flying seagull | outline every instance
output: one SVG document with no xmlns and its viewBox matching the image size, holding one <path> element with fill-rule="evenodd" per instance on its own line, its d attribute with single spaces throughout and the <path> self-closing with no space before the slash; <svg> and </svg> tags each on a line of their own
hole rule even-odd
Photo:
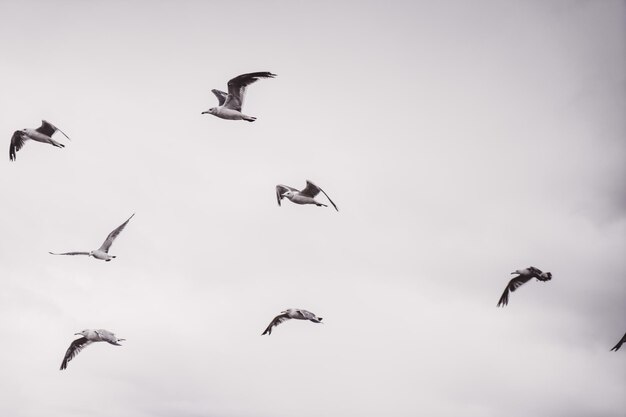
<svg viewBox="0 0 626 417">
<path fill-rule="evenodd" d="M 305 189 L 301 191 L 291 187 L 283 185 L 276 185 L 276 195 L 279 207 L 281 205 L 281 201 L 283 198 L 287 198 L 294 203 L 299 204 L 314 204 L 318 206 L 322 206 L 327 207 L 327 205 L 318 202 L 313 198 L 321 192 L 327 197 L 329 201 L 338 212 L 338 209 L 336 205 L 324 191 L 309 180 L 307 180 Z"/>
<path fill-rule="evenodd" d="M 220 106 L 211 108 L 201 113 L 204 114 L 211 114 L 223 119 L 238 120 L 244 120 L 250 122 L 256 121 L 255 117 L 248 116 L 242 113 L 242 107 L 246 89 L 247 86 L 255 82 L 261 78 L 273 78 L 277 75 L 270 72 L 254 72 L 240 75 L 232 79 L 228 83 L 228 93 L 215 89 L 211 90 L 218 100 Z"/>
<path fill-rule="evenodd" d="M 72 360 L 82 349 L 94 342 L 107 342 L 113 345 L 122 346 L 118 342 L 126 340 L 125 339 L 117 338 L 114 333 L 103 329 L 94 330 L 90 329 L 87 329 L 74 334 L 84 336 L 77 339 L 72 342 L 66 352 L 59 370 L 66 370 L 68 362 Z"/>
<path fill-rule="evenodd" d="M 61 132 L 69 141 L 69 137 L 62 131 L 52 124 L 42 119 L 42 125 L 36 129 L 24 129 L 15 131 L 11 139 L 9 151 L 10 160 L 15 161 L 16 159 L 16 152 L 20 150 L 24 145 L 26 141 L 30 139 L 39 142 L 48 143 L 56 147 L 62 148 L 65 146 L 51 138 L 54 133 L 58 131 Z"/>
<path fill-rule="evenodd" d="M 108 262 L 112 259 L 116 258 L 116 256 L 109 255 L 108 252 L 112 244 L 118 235 L 123 231 L 127 224 L 134 215 L 134 212 L 132 216 L 121 225 L 114 230 L 109 234 L 104 242 L 99 249 L 88 252 L 77 252 L 57 253 L 49 252 L 50 254 L 57 255 L 87 255 L 94 258 Z"/>
<path fill-rule="evenodd" d="M 615 351 L 619 350 L 623 343 L 624 344 L 626 341 L 626 334 L 624 334 L 624 335 L 621 339 L 611 350 L 611 351 Z"/>
<path fill-rule="evenodd" d="M 504 291 L 497 305 L 498 307 L 502 306 L 503 307 L 508 304 L 509 293 L 515 291 L 519 287 L 527 282 L 533 278 L 543 282 L 548 281 L 552 279 L 552 274 L 549 272 L 543 272 L 537 268 L 530 266 L 530 267 L 512 272 L 511 274 L 518 274 L 518 276 L 511 279 Z"/>
<path fill-rule="evenodd" d="M 314 314 L 306 310 L 300 309 L 289 309 L 284 311 L 279 315 L 275 317 L 262 334 L 263 335 L 267 334 L 271 336 L 272 328 L 290 319 L 309 320 L 316 323 L 321 323 L 322 319 L 321 317 L 318 317 Z"/>
</svg>

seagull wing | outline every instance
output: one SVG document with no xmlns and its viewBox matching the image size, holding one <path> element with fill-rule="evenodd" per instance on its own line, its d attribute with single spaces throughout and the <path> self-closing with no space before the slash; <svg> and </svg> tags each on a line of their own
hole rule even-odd
<svg viewBox="0 0 626 417">
<path fill-rule="evenodd" d="M 108 251 L 116 237 L 123 231 L 129 221 L 133 218 L 135 214 L 133 213 L 125 222 L 111 232 L 106 239 L 102 245 L 99 249 L 100 250 L 106 252 L 104 253 L 108 253 Z"/>
<path fill-rule="evenodd" d="M 228 96 L 228 93 L 216 89 L 212 89 L 211 92 L 217 97 L 219 104 L 219 106 L 222 106 L 226 100 Z"/>
<path fill-rule="evenodd" d="M 261 78 L 272 78 L 276 76 L 270 72 L 255 72 L 240 75 L 232 79 L 228 83 L 228 96 L 224 105 L 224 107 L 237 111 L 241 111 L 242 106 L 245 94 L 245 90 L 247 86 L 257 81 Z"/>
<path fill-rule="evenodd" d="M 333 202 L 325 191 L 313 183 L 311 181 L 307 180 L 305 189 L 302 190 L 300 194 L 306 196 L 308 196 L 314 198 L 320 192 L 322 192 L 337 211 L 338 211 L 338 209 L 334 202 Z"/>
<path fill-rule="evenodd" d="M 81 338 L 74 340 L 70 345 L 66 352 L 61 365 L 60 370 L 66 369 L 68 362 L 72 360 L 82 349 L 89 345 L 93 342 L 82 336 Z"/>
<path fill-rule="evenodd" d="M 68 140 L 70 139 L 65 133 L 51 123 L 45 120 L 42 120 L 42 125 L 38 128 L 35 130 L 40 133 L 41 133 L 50 137 L 57 131 L 61 132 Z"/>
<path fill-rule="evenodd" d="M 11 161 L 16 161 L 16 152 L 20 150 L 23 146 L 25 142 L 29 139 L 27 135 L 23 134 L 23 132 L 19 131 L 15 131 L 13 134 L 11 139 L 9 152 Z"/>
<path fill-rule="evenodd" d="M 615 351 L 619 350 L 623 343 L 624 344 L 626 341 L 626 334 L 624 334 L 624 335 L 620 341 L 611 349 L 611 351 Z"/>
<path fill-rule="evenodd" d="M 501 297 L 497 305 L 498 307 L 502 306 L 503 307 L 507 305 L 508 301 L 509 293 L 515 291 L 519 287 L 529 281 L 533 276 L 526 276 L 520 275 L 510 280 Z"/>
<path fill-rule="evenodd" d="M 290 318 L 286 312 L 275 317 L 262 334 L 263 335 L 267 334 L 271 336 L 272 328 L 288 320 L 290 320 Z"/>
<path fill-rule="evenodd" d="M 57 253 L 49 252 L 49 254 L 56 255 L 88 255 L 91 253 L 89 252 L 73 252 L 61 253 Z"/>
<path fill-rule="evenodd" d="M 283 197 L 284 199 L 283 194 L 287 191 L 289 191 L 300 192 L 296 189 L 288 186 L 282 185 L 281 186 L 280 184 L 276 186 L 276 194 L 278 205 L 281 206 L 281 201 Z"/>
</svg>

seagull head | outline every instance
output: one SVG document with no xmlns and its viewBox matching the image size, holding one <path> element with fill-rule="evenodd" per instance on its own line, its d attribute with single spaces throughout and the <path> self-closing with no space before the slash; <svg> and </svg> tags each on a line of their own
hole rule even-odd
<svg viewBox="0 0 626 417">
<path fill-rule="evenodd" d="M 288 190 L 283 193 L 282 192 L 282 197 L 286 197 L 289 198 L 296 196 L 295 195 L 294 191 L 290 190 Z"/>
<path fill-rule="evenodd" d="M 545 272 L 541 274 L 541 276 L 543 279 L 543 280 L 547 281 L 552 279 L 552 275 L 551 272 Z"/>
<path fill-rule="evenodd" d="M 94 257 L 93 256 L 94 251 L 90 251 L 88 256 L 90 257 Z"/>
<path fill-rule="evenodd" d="M 210 108 L 210 109 L 201 113 L 202 114 L 214 114 L 212 115 L 216 114 L 216 108 Z"/>
</svg>

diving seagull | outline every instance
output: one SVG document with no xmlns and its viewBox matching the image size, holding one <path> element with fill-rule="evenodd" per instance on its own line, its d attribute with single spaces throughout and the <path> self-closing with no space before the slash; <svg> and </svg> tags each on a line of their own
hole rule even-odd
<svg viewBox="0 0 626 417">
<path fill-rule="evenodd" d="M 279 207 L 281 205 L 281 201 L 283 198 L 287 198 L 294 203 L 299 204 L 314 204 L 317 206 L 322 206 L 327 207 L 327 205 L 318 202 L 313 198 L 321 192 L 327 197 L 329 201 L 338 212 L 338 208 L 330 198 L 322 189 L 307 179 L 305 188 L 301 191 L 291 187 L 283 185 L 276 185 L 276 195 Z"/>
<path fill-rule="evenodd" d="M 624 344 L 626 341 L 626 334 L 624 334 L 624 335 L 621 339 L 611 350 L 611 351 L 615 351 L 619 350 L 623 343 Z"/>
<path fill-rule="evenodd" d="M 321 317 L 318 317 L 314 314 L 306 310 L 300 309 L 289 309 L 284 311 L 279 315 L 275 317 L 262 334 L 263 335 L 267 334 L 271 336 L 272 328 L 290 319 L 309 320 L 315 323 L 321 323 L 322 319 Z"/>
<path fill-rule="evenodd" d="M 33 129 L 23 128 L 25 129 L 15 131 L 11 139 L 9 151 L 10 161 L 16 161 L 16 152 L 22 148 L 28 139 L 44 143 L 48 143 L 56 147 L 63 148 L 64 145 L 52 139 L 53 134 L 58 131 L 61 132 L 69 141 L 69 137 L 65 133 L 49 122 L 42 120 L 42 124 L 38 129 Z"/>
<path fill-rule="evenodd" d="M 91 257 L 108 262 L 112 259 L 116 258 L 116 256 L 109 255 L 108 252 L 112 244 L 116 238 L 124 229 L 129 221 L 133 218 L 135 214 L 133 213 L 128 220 L 127 220 L 121 225 L 115 229 L 109 234 L 104 242 L 99 249 L 88 252 L 77 252 L 57 253 L 49 252 L 50 254 L 57 255 L 87 255 Z"/>
<path fill-rule="evenodd" d="M 107 342 L 110 344 L 117 346 L 123 346 L 118 343 L 126 339 L 117 338 L 114 333 L 103 329 L 99 329 L 95 330 L 91 329 L 87 329 L 74 334 L 84 336 L 77 339 L 72 342 L 66 352 L 59 370 L 66 370 L 68 362 L 72 360 L 82 349 L 94 342 Z"/>
<path fill-rule="evenodd" d="M 211 108 L 201 113 L 204 114 L 211 114 L 222 119 L 237 120 L 244 120 L 250 122 L 256 121 L 256 117 L 248 116 L 242 113 L 242 108 L 246 87 L 261 78 L 273 78 L 277 75 L 270 72 L 254 72 L 240 75 L 228 81 L 228 93 L 215 89 L 211 90 L 218 100 L 220 106 Z"/>
<path fill-rule="evenodd" d="M 497 305 L 498 307 L 502 306 L 503 307 L 508 304 L 509 293 L 515 291 L 519 287 L 533 278 L 544 282 L 552 279 L 552 274 L 549 272 L 543 272 L 536 267 L 530 266 L 530 267 L 512 272 L 511 274 L 517 274 L 519 275 L 510 280 L 501 297 Z"/>
</svg>

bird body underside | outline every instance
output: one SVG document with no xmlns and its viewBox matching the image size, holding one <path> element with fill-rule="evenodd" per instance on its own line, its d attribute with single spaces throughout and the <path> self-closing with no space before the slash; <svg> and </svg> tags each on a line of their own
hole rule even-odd
<svg viewBox="0 0 626 417">
<path fill-rule="evenodd" d="M 100 250 L 96 250 L 92 252 L 92 256 L 97 259 L 106 261 L 110 261 L 112 259 L 116 257 L 111 255 L 110 255 L 106 252 Z"/>
<path fill-rule="evenodd" d="M 217 117 L 224 119 L 231 120 L 240 120 L 253 121 L 257 118 L 248 116 L 239 111 L 232 109 L 227 108 L 223 106 L 217 107 L 217 112 L 213 114 Z"/>
<path fill-rule="evenodd" d="M 314 204 L 320 206 L 325 206 L 325 204 L 320 203 L 315 200 L 314 198 L 297 194 L 295 195 L 287 198 L 294 203 L 303 205 L 306 204 Z"/>
</svg>

